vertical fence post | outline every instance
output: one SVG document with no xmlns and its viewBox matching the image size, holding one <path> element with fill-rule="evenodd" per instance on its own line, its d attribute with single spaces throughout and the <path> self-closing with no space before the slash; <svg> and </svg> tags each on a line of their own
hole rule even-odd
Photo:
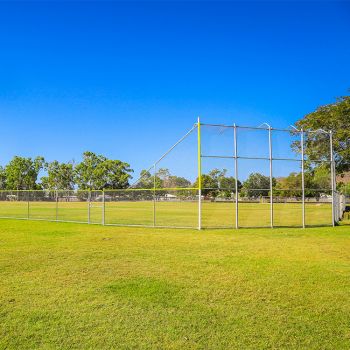
<svg viewBox="0 0 350 350">
<path fill-rule="evenodd" d="M 238 159 L 237 140 L 237 127 L 235 123 L 234 126 L 234 149 L 235 169 L 235 226 L 237 230 L 239 228 L 238 207 Z"/>
<path fill-rule="evenodd" d="M 201 179 L 202 174 L 201 157 L 202 157 L 201 152 L 201 130 L 200 117 L 198 117 L 197 128 L 197 134 L 198 138 L 197 143 L 197 148 L 198 168 L 198 230 L 201 230 L 202 216 L 202 203 L 201 199 L 202 195 L 202 177 Z"/>
<path fill-rule="evenodd" d="M 271 126 L 268 127 L 269 135 L 269 160 L 270 176 L 269 174 L 270 180 L 270 225 L 272 229 L 273 227 L 273 217 L 274 219 L 273 206 L 273 167 L 272 162 L 273 164 L 272 157 L 272 130 Z"/>
<path fill-rule="evenodd" d="M 333 135 L 332 131 L 329 132 L 330 148 L 330 157 L 331 177 L 331 185 L 332 205 L 332 226 L 335 226 L 335 171 L 334 164 L 333 145 Z"/>
<path fill-rule="evenodd" d="M 56 221 L 58 221 L 58 190 L 56 190 L 55 193 L 56 204 L 55 213 Z"/>
<path fill-rule="evenodd" d="M 89 188 L 88 195 L 88 224 L 90 224 L 90 211 L 91 201 L 90 203 L 91 199 L 91 192 Z"/>
<path fill-rule="evenodd" d="M 302 227 L 305 228 L 305 174 L 304 163 L 305 159 L 304 158 L 304 132 L 302 128 L 301 131 L 301 170 L 302 190 Z"/>
<path fill-rule="evenodd" d="M 30 217 L 30 192 L 29 190 L 25 191 L 27 192 L 27 218 L 29 221 Z M 18 195 L 18 190 L 17 193 L 17 198 L 19 198 Z"/>
<path fill-rule="evenodd" d="M 102 196 L 103 203 L 102 204 L 102 225 L 105 225 L 105 189 L 103 189 Z"/>
<path fill-rule="evenodd" d="M 153 227 L 157 226 L 156 225 L 156 164 L 155 162 L 153 169 L 154 167 L 153 182 Z"/>
</svg>

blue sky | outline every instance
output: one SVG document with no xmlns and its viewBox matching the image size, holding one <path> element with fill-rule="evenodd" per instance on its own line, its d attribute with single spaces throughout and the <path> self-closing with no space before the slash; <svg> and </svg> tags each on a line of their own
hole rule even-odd
<svg viewBox="0 0 350 350">
<path fill-rule="evenodd" d="M 39 3 L 0 3 L 0 112 L 1 124 L 0 163 L 4 164 L 16 154 L 26 156 L 44 155 L 47 160 L 68 161 L 72 159 L 79 161 L 82 151 L 89 150 L 129 162 L 136 172 L 149 165 L 192 126 L 199 114 L 205 122 L 258 125 L 265 120 L 276 127 L 285 127 L 320 105 L 333 102 L 336 96 L 347 94 L 350 87 L 350 2 L 269 2 L 235 2 L 123 3 L 105 2 Z M 185 163 L 173 162 L 190 172 Z"/>
</svg>

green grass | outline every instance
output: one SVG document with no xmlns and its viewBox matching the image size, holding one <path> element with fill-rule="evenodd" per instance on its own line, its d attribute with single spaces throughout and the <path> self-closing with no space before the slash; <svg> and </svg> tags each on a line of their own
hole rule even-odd
<svg viewBox="0 0 350 350">
<path fill-rule="evenodd" d="M 105 220 L 106 224 L 153 225 L 153 201 L 122 201 L 120 202 L 106 202 L 105 209 Z M 194 202 L 160 202 L 156 202 L 156 225 L 161 226 L 171 226 L 198 227 L 198 204 Z M 214 228 L 235 226 L 235 203 L 203 202 L 202 207 L 202 221 L 203 227 L 214 227 Z M 244 227 L 270 227 L 270 203 L 239 203 L 239 226 Z M 302 226 L 302 208 L 301 203 L 275 203 L 274 208 L 274 226 Z M 86 222 L 88 218 L 88 207 L 86 202 L 58 202 L 57 220 Z M 306 225 L 330 225 L 332 221 L 331 203 L 306 203 Z M 56 220 L 56 202 L 29 202 L 29 214 L 31 219 L 39 219 Z M 28 218 L 28 202 L 16 202 L 2 201 L 0 205 L 0 217 L 9 217 Z M 95 202 L 92 206 L 90 213 L 91 223 L 102 223 L 102 202 Z"/>
<path fill-rule="evenodd" d="M 296 229 L 273 229 L 209 230 L 204 231 L 90 226 L 82 224 L 8 220 L 2 219 L 0 225 L 0 349 L 348 349 L 350 345 L 350 231 L 348 227 Z"/>
</svg>

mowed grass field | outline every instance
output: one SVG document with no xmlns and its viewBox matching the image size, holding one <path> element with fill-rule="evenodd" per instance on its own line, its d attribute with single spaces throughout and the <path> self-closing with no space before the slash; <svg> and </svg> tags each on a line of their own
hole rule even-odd
<svg viewBox="0 0 350 350">
<path fill-rule="evenodd" d="M 29 202 L 29 208 L 27 202 L 13 201 L 1 201 L 0 206 L 0 217 L 28 218 L 28 214 L 31 219 L 57 220 L 88 222 L 88 202 L 58 202 L 58 208 L 56 212 L 56 202 Z M 119 202 L 105 202 L 105 224 L 134 225 L 153 225 L 154 201 L 121 201 Z M 156 226 L 163 226 L 198 227 L 198 202 L 174 202 L 158 201 L 155 205 Z M 235 203 L 202 202 L 202 226 L 215 228 L 235 226 Z M 241 202 L 239 206 L 239 227 L 270 227 L 270 203 L 249 203 Z M 274 203 L 274 226 L 302 226 L 302 203 Z M 331 225 L 332 221 L 331 203 L 307 203 L 305 209 L 306 225 Z M 93 202 L 90 209 L 90 223 L 102 223 L 102 202 Z"/>
<path fill-rule="evenodd" d="M 37 221 L 27 221 L 0 219 L 0 349 L 350 349 L 350 230 L 347 226 L 299 229 L 288 228 L 278 229 L 209 230 L 132 228 Z"/>
</svg>

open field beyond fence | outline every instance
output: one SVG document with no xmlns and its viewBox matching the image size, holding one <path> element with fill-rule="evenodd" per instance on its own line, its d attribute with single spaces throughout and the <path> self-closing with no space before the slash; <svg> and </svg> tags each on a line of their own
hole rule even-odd
<svg viewBox="0 0 350 350">
<path fill-rule="evenodd" d="M 121 201 L 119 202 L 105 202 L 104 217 L 105 224 L 126 225 L 137 225 L 152 226 L 155 220 L 156 226 L 164 226 L 197 227 L 198 223 L 198 202 L 180 201 L 170 202 L 158 201 L 154 205 L 153 201 Z M 90 223 L 103 223 L 103 202 L 92 202 L 88 210 L 88 202 L 57 202 L 33 201 L 29 202 L 23 201 L 0 201 L 0 217 L 11 218 L 51 220 L 87 222 L 90 209 Z M 212 202 L 202 202 L 202 227 L 216 228 L 225 227 L 235 227 L 235 206 L 233 202 L 228 203 Z M 241 202 L 239 206 L 239 227 L 270 227 L 270 203 L 251 203 Z M 274 203 L 274 226 L 302 226 L 302 203 Z M 331 203 L 319 203 L 305 203 L 305 217 L 306 225 L 332 225 Z"/>
</svg>

